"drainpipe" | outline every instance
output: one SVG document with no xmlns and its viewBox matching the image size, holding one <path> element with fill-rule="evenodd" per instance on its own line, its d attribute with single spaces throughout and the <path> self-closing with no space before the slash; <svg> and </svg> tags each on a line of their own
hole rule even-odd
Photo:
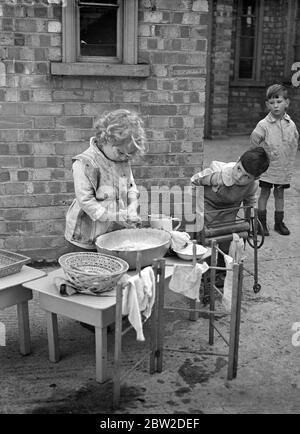
<svg viewBox="0 0 300 434">
<path fill-rule="evenodd" d="M 208 21 L 207 44 L 207 48 L 206 71 L 206 76 L 205 99 L 205 107 L 204 130 L 204 137 L 209 138 L 211 134 L 211 67 L 212 49 L 213 43 L 212 45 L 213 29 L 213 6 L 214 0 L 208 0 Z"/>
</svg>

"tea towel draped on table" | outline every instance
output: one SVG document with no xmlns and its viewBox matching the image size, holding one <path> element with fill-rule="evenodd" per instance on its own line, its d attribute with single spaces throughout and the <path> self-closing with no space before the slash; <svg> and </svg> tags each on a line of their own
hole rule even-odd
<svg viewBox="0 0 300 434">
<path fill-rule="evenodd" d="M 155 298 L 155 276 L 151 266 L 143 268 L 140 273 L 130 277 L 127 274 L 122 277 L 122 282 L 124 286 L 122 301 L 122 315 L 127 315 L 130 323 L 136 331 L 138 341 L 144 341 L 142 314 L 146 321 L 150 317 Z M 80 294 L 89 294 L 95 296 L 116 296 L 116 290 L 114 290 L 97 294 L 90 291 L 82 291 L 78 289 L 70 282 L 66 279 L 59 277 L 54 277 L 54 283 L 59 293 L 63 296 L 69 296 L 76 293 Z"/>
<path fill-rule="evenodd" d="M 129 278 L 126 286 L 123 292 L 122 313 L 124 315 L 128 315 L 128 319 L 129 321 L 136 331 L 137 335 L 137 340 L 141 341 L 145 341 L 142 322 L 142 315 L 144 316 L 146 321 L 150 317 L 155 298 L 155 276 L 152 267 L 147 267 L 140 271 L 140 275 L 136 275 Z"/>
</svg>

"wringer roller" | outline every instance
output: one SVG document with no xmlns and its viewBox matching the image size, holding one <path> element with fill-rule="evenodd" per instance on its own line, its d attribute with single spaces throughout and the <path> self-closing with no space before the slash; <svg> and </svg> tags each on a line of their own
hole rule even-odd
<svg viewBox="0 0 300 434">
<path fill-rule="evenodd" d="M 245 269 L 249 274 L 254 276 L 253 292 L 258 293 L 262 287 L 258 282 L 258 249 L 264 244 L 264 234 L 262 225 L 258 218 L 258 214 L 257 210 L 250 206 L 241 207 L 221 209 L 210 211 L 206 211 L 205 215 L 211 218 L 211 222 L 206 222 L 201 232 L 200 238 L 202 246 L 209 246 L 214 239 L 218 243 L 226 241 L 231 241 L 233 238 L 233 233 L 237 234 L 254 249 L 254 272 Z M 237 216 L 235 220 L 226 220 L 226 213 L 236 211 L 237 213 L 242 210 L 244 211 L 245 217 Z M 219 219 L 224 214 L 223 222 L 216 221 L 217 217 Z"/>
</svg>

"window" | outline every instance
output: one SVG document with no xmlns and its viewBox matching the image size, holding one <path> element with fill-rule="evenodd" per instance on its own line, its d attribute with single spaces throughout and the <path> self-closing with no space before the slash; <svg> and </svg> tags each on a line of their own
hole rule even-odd
<svg viewBox="0 0 300 434">
<path fill-rule="evenodd" d="M 121 34 L 120 17 L 122 10 L 123 3 L 120 5 L 117 0 L 110 0 L 108 1 L 88 1 L 78 2 L 79 38 L 79 47 L 78 51 L 79 59 L 83 59 L 86 57 L 91 57 L 96 58 L 101 61 L 114 60 L 119 60 L 122 56 L 122 51 L 117 36 Z"/>
<path fill-rule="evenodd" d="M 234 73 L 236 81 L 258 81 L 260 78 L 260 66 L 261 42 L 263 15 L 263 10 L 264 4 L 263 0 L 238 0 L 237 5 L 237 18 L 235 68 Z"/>
<path fill-rule="evenodd" d="M 296 63 L 296 61 L 300 61 L 300 0 L 299 0 L 295 3 L 293 12 L 295 19 L 295 23 L 293 27 L 294 33 L 294 59 L 293 59 Z"/>
<path fill-rule="evenodd" d="M 298 62 L 300 62 L 300 0 L 291 0 L 288 2 L 287 19 L 287 26 L 286 35 L 287 33 L 286 42 L 285 61 L 284 78 L 288 84 L 294 71 L 298 69 Z"/>
<path fill-rule="evenodd" d="M 85 75 L 134 76 L 141 77 L 150 75 L 149 65 L 137 64 L 137 38 L 138 16 L 138 0 L 65 0 L 62 12 L 63 61 L 51 63 L 51 73 L 59 75 Z"/>
</svg>

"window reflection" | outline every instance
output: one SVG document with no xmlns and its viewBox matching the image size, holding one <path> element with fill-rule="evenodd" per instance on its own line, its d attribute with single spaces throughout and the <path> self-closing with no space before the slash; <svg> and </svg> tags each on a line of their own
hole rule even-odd
<svg viewBox="0 0 300 434">
<path fill-rule="evenodd" d="M 238 70 L 239 78 L 249 79 L 253 78 L 254 70 L 255 43 L 256 31 L 256 14 L 257 4 L 256 0 L 241 0 L 240 14 L 239 18 L 240 22 L 239 51 L 240 54 L 239 59 L 239 66 Z"/>
<path fill-rule="evenodd" d="M 94 56 L 117 57 L 117 22 L 118 0 L 100 1 L 94 0 L 92 1 L 79 1 L 80 38 L 80 56 Z"/>
</svg>

